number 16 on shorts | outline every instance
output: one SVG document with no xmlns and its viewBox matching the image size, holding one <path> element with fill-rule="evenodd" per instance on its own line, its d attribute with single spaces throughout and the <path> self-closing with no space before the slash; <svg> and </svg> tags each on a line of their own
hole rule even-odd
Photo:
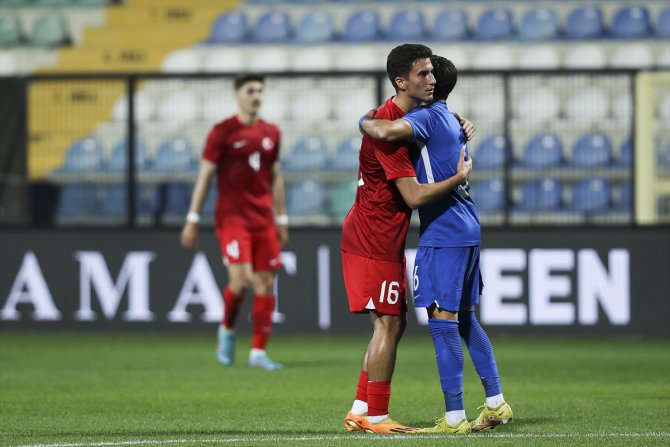
<svg viewBox="0 0 670 447">
<path fill-rule="evenodd" d="M 389 304 L 396 304 L 399 298 L 400 294 L 400 285 L 398 281 L 393 281 L 389 282 L 385 280 L 382 282 L 380 290 L 379 301 L 381 303 L 387 302 Z M 387 287 L 387 282 L 388 284 L 388 290 Z"/>
</svg>

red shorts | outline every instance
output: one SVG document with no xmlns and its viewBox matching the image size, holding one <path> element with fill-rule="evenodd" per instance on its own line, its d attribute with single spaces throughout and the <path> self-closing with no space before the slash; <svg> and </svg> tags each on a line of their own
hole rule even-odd
<svg viewBox="0 0 670 447">
<path fill-rule="evenodd" d="M 344 280 L 348 297 L 350 312 L 355 313 L 367 313 L 371 310 L 376 310 L 379 314 L 399 315 L 407 312 L 406 293 L 405 266 L 403 262 L 396 262 L 373 259 L 349 253 L 343 250 L 342 257 Z"/>
<path fill-rule="evenodd" d="M 271 227 L 257 231 L 253 231 L 243 227 L 234 227 L 227 226 L 223 227 L 216 227 L 216 233 L 220 242 L 221 250 L 225 264 L 252 263 L 254 271 L 269 271 L 278 270 L 282 266 L 280 258 L 281 251 L 277 232 L 275 227 Z"/>
</svg>

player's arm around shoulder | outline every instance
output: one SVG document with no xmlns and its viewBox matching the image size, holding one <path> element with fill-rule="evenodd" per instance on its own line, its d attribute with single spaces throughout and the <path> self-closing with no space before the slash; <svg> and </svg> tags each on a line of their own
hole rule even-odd
<svg viewBox="0 0 670 447">
<path fill-rule="evenodd" d="M 199 229 L 200 213 L 208 194 L 211 181 L 217 170 L 217 165 L 209 160 L 202 158 L 198 174 L 192 195 L 188 214 L 187 214 L 185 223 L 180 236 L 180 242 L 182 246 L 187 249 L 193 249 L 199 244 Z"/>
<path fill-rule="evenodd" d="M 283 178 L 280 167 L 280 162 L 276 161 L 272 166 L 272 185 L 273 204 L 275 212 L 275 222 L 279 238 L 280 245 L 283 247 L 287 244 L 289 239 L 288 230 L 288 226 L 289 220 L 286 212 L 285 199 L 285 190 Z"/>
<path fill-rule="evenodd" d="M 412 139 L 413 135 L 413 128 L 407 121 L 401 118 L 395 120 L 379 119 L 374 118 L 374 114 L 375 110 L 373 109 L 363 116 L 359 122 L 359 127 L 361 131 L 366 133 L 373 138 L 388 142 L 392 142 Z"/>
<path fill-rule="evenodd" d="M 416 177 L 405 177 L 394 179 L 395 183 L 405 202 L 410 208 L 415 209 L 422 207 L 439 198 L 445 195 L 465 182 L 468 178 L 472 170 L 472 158 L 465 159 L 465 146 L 460 150 L 460 158 L 455 175 L 445 180 L 439 182 L 422 184 L 417 181 Z"/>
</svg>

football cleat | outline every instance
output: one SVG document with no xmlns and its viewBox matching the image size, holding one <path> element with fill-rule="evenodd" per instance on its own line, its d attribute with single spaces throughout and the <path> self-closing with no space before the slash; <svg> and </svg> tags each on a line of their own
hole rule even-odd
<svg viewBox="0 0 670 447">
<path fill-rule="evenodd" d="M 486 404 L 477 409 L 483 409 L 478 418 L 470 423 L 471 429 L 474 431 L 481 431 L 489 429 L 493 429 L 496 425 L 505 424 L 512 420 L 513 414 L 511 407 L 504 401 L 501 405 L 495 408 L 488 407 Z"/>
<path fill-rule="evenodd" d="M 270 371 L 278 370 L 283 368 L 283 364 L 276 362 L 272 361 L 267 354 L 264 353 L 259 355 L 250 355 L 248 362 L 249 368 L 257 369 L 261 369 L 265 370 Z"/>
<path fill-rule="evenodd" d="M 371 423 L 366 417 L 363 426 L 363 431 L 367 433 L 384 434 L 405 434 L 420 433 L 422 429 L 405 425 L 397 422 L 389 417 L 388 417 L 378 423 Z"/>
<path fill-rule="evenodd" d="M 217 360 L 222 364 L 226 366 L 232 365 L 234 361 L 235 339 L 235 335 L 233 331 L 228 331 L 224 330 L 223 326 L 219 324 L 218 331 L 218 342 L 216 354 Z"/>
<path fill-rule="evenodd" d="M 462 434 L 467 434 L 471 433 L 471 427 L 467 420 L 463 419 L 457 426 L 453 426 L 448 423 L 444 417 L 436 418 L 435 426 L 423 429 L 422 430 L 423 433 L 439 433 Z"/>
<path fill-rule="evenodd" d="M 364 432 L 364 425 L 368 423 L 366 416 L 368 414 L 357 414 L 350 412 L 346 416 L 344 420 L 344 427 L 347 431 L 354 432 Z"/>
</svg>

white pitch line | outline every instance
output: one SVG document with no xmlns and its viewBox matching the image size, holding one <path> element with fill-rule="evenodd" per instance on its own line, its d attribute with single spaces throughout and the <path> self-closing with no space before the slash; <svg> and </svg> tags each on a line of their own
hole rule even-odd
<svg viewBox="0 0 670 447">
<path fill-rule="evenodd" d="M 290 437 L 260 438 L 226 438 L 204 439 L 181 439 L 110 441 L 74 443 L 46 444 L 33 444 L 17 446 L 15 447 L 102 447 L 148 445 L 177 444 L 220 443 L 273 443 L 285 441 L 290 442 L 315 441 L 353 440 L 368 439 L 393 441 L 394 440 L 417 439 L 442 439 L 446 436 L 437 434 L 431 435 L 345 435 Z M 475 438 L 479 440 L 492 439 L 543 439 L 566 438 L 670 438 L 670 432 L 654 432 L 632 433 L 623 432 L 617 433 L 596 432 L 590 433 L 522 434 L 524 433 L 512 434 L 499 433 L 495 434 L 475 434 L 468 436 L 448 436 L 453 440 L 465 440 Z"/>
</svg>

